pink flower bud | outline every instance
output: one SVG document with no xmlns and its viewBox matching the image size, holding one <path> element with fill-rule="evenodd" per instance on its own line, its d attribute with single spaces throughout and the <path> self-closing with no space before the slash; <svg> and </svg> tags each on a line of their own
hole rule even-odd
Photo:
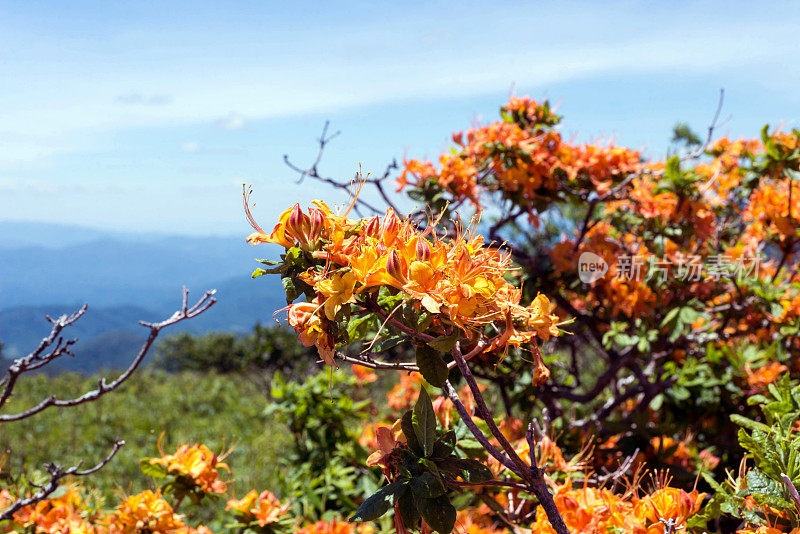
<svg viewBox="0 0 800 534">
<path fill-rule="evenodd" d="M 426 239 L 421 238 L 417 241 L 416 248 L 416 256 L 417 260 L 422 261 L 426 261 L 430 259 L 431 255 L 431 250 L 429 245 Z"/>
<path fill-rule="evenodd" d="M 407 279 L 404 266 L 402 259 L 396 250 L 392 249 L 389 253 L 387 258 L 386 265 L 387 272 L 393 277 L 402 283 L 406 283 Z"/>
<path fill-rule="evenodd" d="M 373 216 L 375 217 L 370 218 L 366 224 L 364 228 L 364 235 L 368 236 L 373 237 L 377 236 L 380 228 L 380 222 L 378 216 Z"/>
<path fill-rule="evenodd" d="M 310 226 L 309 235 L 310 241 L 314 241 L 319 238 L 322 232 L 324 225 L 325 220 L 324 213 L 320 209 L 316 208 L 312 208 L 309 210 L 310 216 Z"/>
<path fill-rule="evenodd" d="M 302 244 L 307 244 L 309 240 L 308 235 L 310 228 L 310 221 L 308 216 L 303 212 L 298 202 L 292 209 L 287 224 L 287 231 L 293 236 Z"/>
</svg>

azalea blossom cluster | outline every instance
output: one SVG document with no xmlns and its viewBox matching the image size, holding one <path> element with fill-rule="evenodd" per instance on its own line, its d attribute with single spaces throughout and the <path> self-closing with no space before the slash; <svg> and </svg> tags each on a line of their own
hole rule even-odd
<svg viewBox="0 0 800 534">
<path fill-rule="evenodd" d="M 12 521 L 0 525 L 0 532 L 7 533 L 28 532 L 34 532 L 38 534 L 135 534 L 143 532 L 185 534 L 212 534 L 208 528 L 202 525 L 196 528 L 186 525 L 182 515 L 176 513 L 170 504 L 159 491 L 147 490 L 124 499 L 113 512 L 107 514 L 93 509 L 86 501 L 79 486 L 71 486 L 61 496 L 52 498 L 24 507 L 14 514 Z M 0 495 L 0 509 L 13 502 L 9 490 L 1 490 Z"/>
<path fill-rule="evenodd" d="M 23 507 L 14 514 L 12 520 L 0 524 L 0 533 L 15 534 L 22 532 L 41 534 L 213 534 L 212 530 L 202 525 L 194 527 L 187 524 L 185 515 L 176 510 L 183 499 L 174 499 L 160 489 L 143 491 L 124 498 L 109 512 L 98 509 L 87 498 L 87 488 L 77 484 L 69 484 L 59 495 Z M 240 499 L 230 496 L 225 509 L 238 531 L 281 533 L 302 532 L 309 534 L 372 534 L 374 528 L 369 525 L 361 525 L 357 528 L 353 524 L 340 520 L 309 522 L 291 515 L 287 504 L 282 504 L 274 494 L 267 490 L 260 492 L 253 489 Z M 176 453 L 157 458 L 143 459 L 143 463 L 165 466 L 171 473 L 193 478 L 200 492 L 225 493 L 229 490 L 218 478 L 218 469 L 230 470 L 203 444 L 187 444 L 178 447 Z M 7 508 L 16 498 L 9 489 L 1 489 L 0 494 L 0 510 Z"/>
<path fill-rule="evenodd" d="M 164 467 L 168 474 L 174 474 L 186 477 L 202 492 L 217 493 L 224 493 L 227 487 L 227 483 L 219 478 L 219 469 L 229 470 L 228 465 L 220 461 L 216 454 L 202 444 L 187 444 L 180 447 L 174 454 L 164 455 L 159 458 L 151 458 L 149 461 L 151 465 L 160 465 Z"/>
<path fill-rule="evenodd" d="M 561 118 L 553 114 L 547 102 L 539 103 L 527 97 L 513 98 L 501 110 L 504 120 L 453 134 L 456 148 L 440 157 L 438 170 L 430 161 L 406 160 L 404 169 L 398 180 L 399 190 L 407 186 L 422 187 L 428 182 L 436 183 L 451 193 L 456 200 L 467 199 L 479 206 L 481 190 L 497 190 L 533 214 L 537 201 L 558 198 L 578 192 L 585 195 L 591 192 L 602 195 L 626 177 L 641 170 L 641 157 L 637 151 L 609 144 L 574 144 L 564 139 L 554 128 Z"/>
<path fill-rule="evenodd" d="M 664 532 L 667 524 L 672 525 L 673 531 L 686 528 L 687 520 L 700 510 L 705 494 L 697 491 L 687 492 L 681 489 L 670 487 L 661 487 L 642 497 L 632 493 L 620 496 L 607 489 L 589 487 L 575 488 L 568 482 L 559 487 L 555 495 L 555 500 L 567 525 L 571 532 L 593 533 L 610 532 L 623 532 L 635 534 L 660 534 Z M 556 532 L 548 522 L 543 511 L 539 510 L 531 532 L 538 534 L 553 534 Z"/>
<path fill-rule="evenodd" d="M 458 332 L 464 346 L 474 342 L 491 327 L 497 331 L 488 350 L 507 351 L 509 346 L 517 346 L 558 335 L 561 321 L 553 312 L 554 307 L 544 295 L 538 295 L 529 306 L 521 304 L 522 291 L 509 282 L 510 259 L 508 255 L 485 245 L 483 238 L 471 227 L 460 229 L 452 239 L 442 240 L 436 235 L 437 221 L 431 221 L 423 231 L 408 219 L 401 219 L 390 207 L 384 216 L 353 220 L 333 212 L 324 202 L 314 201 L 307 213 L 297 205 L 284 211 L 272 232 L 266 233 L 250 218 L 256 232 L 248 237 L 249 243 L 277 243 L 286 248 L 288 256 L 299 249 L 310 258 L 308 266 L 295 277 L 312 290 L 309 302 L 291 304 L 288 309 L 288 321 L 297 331 L 304 346 L 316 345 L 322 358 L 332 365 L 335 346 L 352 341 L 336 334 L 335 322 L 353 315 L 376 312 L 384 319 L 393 310 L 376 310 L 374 303 L 379 290 L 384 287 L 394 294 L 399 293 L 421 313 L 431 318 L 425 335 L 443 335 Z"/>
<path fill-rule="evenodd" d="M 582 479 L 586 473 L 601 472 L 602 468 L 618 465 L 618 460 L 592 451 L 591 447 L 584 447 L 579 453 L 568 459 L 555 440 L 545 434 L 537 438 L 533 455 L 521 420 L 508 416 L 499 426 L 524 462 L 535 461 L 536 466 L 545 471 L 554 491 L 554 500 L 570 532 L 594 533 L 629 532 L 640 534 L 663 533 L 667 523 L 677 530 L 686 529 L 689 519 L 701 511 L 707 495 L 696 490 L 688 491 L 674 487 L 662 478 L 653 478 L 653 488 L 646 490 L 642 475 L 649 461 L 661 460 L 692 472 L 699 469 L 713 470 L 720 460 L 705 449 L 699 453 L 690 439 L 679 440 L 667 435 L 652 439 L 650 450 L 639 453 L 631 463 L 631 470 L 636 473 L 621 492 L 583 482 L 577 488 L 572 478 Z M 365 426 L 360 442 L 373 451 L 366 465 L 381 467 L 388 478 L 393 479 L 398 459 L 394 451 L 406 442 L 400 419 L 392 421 L 399 413 L 411 407 L 414 393 L 426 385 L 418 373 L 401 376 L 401 380 L 388 394 L 388 407 L 392 410 L 385 424 Z M 508 531 L 503 523 L 497 519 L 497 511 L 483 504 L 459 513 L 456 523 L 460 529 L 473 534 L 491 534 Z M 542 508 L 525 500 L 520 489 L 508 489 L 492 495 L 498 504 L 505 507 L 517 501 L 517 514 L 529 514 L 533 519 L 530 529 L 534 533 L 555 533 Z M 459 418 L 446 396 L 436 396 L 432 402 L 438 421 L 446 428 L 453 428 L 453 422 Z M 490 459 L 488 464 L 497 480 L 509 474 L 500 462 Z M 623 435 L 618 434 L 608 439 L 599 449 L 616 450 Z M 468 410 L 471 414 L 475 406 L 464 390 L 459 393 L 464 399 Z M 590 443 L 592 435 L 584 438 Z"/>
<path fill-rule="evenodd" d="M 241 499 L 232 499 L 227 502 L 226 510 L 231 510 L 239 516 L 239 520 L 243 523 L 249 523 L 256 522 L 258 526 L 263 527 L 276 522 L 288 513 L 288 506 L 282 505 L 276 496 L 267 490 L 265 490 L 259 494 L 256 490 L 251 490 Z"/>
</svg>

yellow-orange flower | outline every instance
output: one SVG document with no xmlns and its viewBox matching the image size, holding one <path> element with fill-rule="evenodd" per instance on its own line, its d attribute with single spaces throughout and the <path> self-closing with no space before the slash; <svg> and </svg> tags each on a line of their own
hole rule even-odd
<svg viewBox="0 0 800 534">
<path fill-rule="evenodd" d="M 258 525 L 262 527 L 276 522 L 288 512 L 288 506 L 282 505 L 275 495 L 265 489 L 260 495 L 254 490 L 252 490 L 240 500 L 232 499 L 227 502 L 226 510 L 232 510 L 239 513 L 247 519 L 257 521 Z"/>
<path fill-rule="evenodd" d="M 129 497 L 118 506 L 116 510 L 109 518 L 109 533 L 114 534 L 136 534 L 145 530 L 154 533 L 166 533 L 173 532 L 185 526 L 180 515 L 175 514 L 171 506 L 161 495 L 160 490 L 155 492 L 148 490 Z"/>
<path fill-rule="evenodd" d="M 164 466 L 169 473 L 183 475 L 192 479 L 196 485 L 204 492 L 221 493 L 225 492 L 227 486 L 225 482 L 219 479 L 219 469 L 229 470 L 226 464 L 219 461 L 218 457 L 203 444 L 187 445 L 179 447 L 176 453 L 158 458 L 150 458 L 151 464 Z"/>
<path fill-rule="evenodd" d="M 330 320 L 334 320 L 336 314 L 341 309 L 342 305 L 353 300 L 353 293 L 357 280 L 355 274 L 351 271 L 343 273 L 337 273 L 331 278 L 320 281 L 316 286 L 317 291 L 326 297 L 324 304 L 324 309 L 326 317 Z"/>
<path fill-rule="evenodd" d="M 296 531 L 296 534 L 353 534 L 355 529 L 351 523 L 343 522 L 334 519 L 330 521 L 319 521 L 310 525 L 301 528 Z"/>
</svg>

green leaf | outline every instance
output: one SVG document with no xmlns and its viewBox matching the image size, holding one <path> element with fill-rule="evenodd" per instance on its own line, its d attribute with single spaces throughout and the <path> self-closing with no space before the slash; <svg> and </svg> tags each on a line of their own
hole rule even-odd
<svg viewBox="0 0 800 534">
<path fill-rule="evenodd" d="M 268 269 L 260 268 L 255 269 L 253 273 L 251 274 L 251 278 L 256 278 L 263 275 L 268 274 L 278 274 L 284 272 L 284 266 L 280 264 L 280 266 Z"/>
<path fill-rule="evenodd" d="M 283 261 L 279 260 L 261 259 L 254 260 L 267 266 L 274 266 L 283 265 Z"/>
<path fill-rule="evenodd" d="M 749 429 L 749 430 L 758 431 L 769 433 L 771 430 L 769 426 L 763 424 L 737 414 L 730 415 L 730 420 L 735 424 L 741 427 Z"/>
<path fill-rule="evenodd" d="M 405 412 L 401 420 L 401 428 L 405 437 L 406 437 L 408 447 L 410 448 L 412 452 L 418 456 L 424 456 L 424 452 L 416 436 L 412 420 L 413 414 L 410 410 Z"/>
<path fill-rule="evenodd" d="M 448 377 L 449 373 L 447 365 L 443 359 L 440 352 L 424 345 L 416 346 L 416 362 L 424 379 L 432 385 L 439 388 L 443 387 Z"/>
<path fill-rule="evenodd" d="M 478 460 L 470 459 L 462 459 L 459 461 L 465 474 L 464 479 L 469 482 L 476 482 L 478 483 L 492 480 L 493 474 L 489 468 Z"/>
<path fill-rule="evenodd" d="M 456 511 L 446 494 L 432 499 L 416 499 L 417 508 L 425 522 L 435 531 L 441 534 L 449 534 L 453 529 L 456 519 Z"/>
<path fill-rule="evenodd" d="M 678 314 L 681 310 L 678 306 L 670 310 L 664 317 L 661 323 L 661 327 L 665 326 L 675 319 Z"/>
<path fill-rule="evenodd" d="M 451 455 L 455 449 L 456 439 L 456 434 L 454 430 L 449 430 L 435 441 L 433 451 L 431 456 L 435 459 L 442 459 Z"/>
<path fill-rule="evenodd" d="M 406 340 L 406 335 L 399 335 L 384 339 L 380 342 L 377 345 L 374 349 L 374 352 L 382 352 L 386 351 L 391 348 L 396 346 Z"/>
<path fill-rule="evenodd" d="M 398 494 L 403 486 L 403 482 L 394 482 L 382 488 L 377 492 L 366 499 L 361 505 L 353 516 L 349 518 L 350 522 L 359 521 L 357 522 L 371 521 L 380 517 L 388 511 L 394 504 Z"/>
<path fill-rule="evenodd" d="M 441 352 L 448 353 L 453 347 L 460 337 L 460 333 L 458 330 L 452 334 L 445 336 L 440 336 L 432 340 L 427 342 L 431 347 Z"/>
<path fill-rule="evenodd" d="M 412 478 L 409 484 L 410 489 L 414 496 L 419 499 L 424 498 L 434 498 L 446 494 L 446 489 L 438 478 L 429 472 L 426 472 L 421 475 Z"/>
<path fill-rule="evenodd" d="M 290 276 L 286 276 L 281 279 L 286 295 L 287 304 L 291 304 L 301 295 L 302 291 L 298 290 L 295 285 L 292 278 Z"/>
<path fill-rule="evenodd" d="M 424 387 L 420 389 L 420 393 L 413 411 L 412 422 L 414 434 L 422 448 L 424 457 L 428 457 L 433 451 L 435 437 L 436 419 L 431 400 Z"/>
<path fill-rule="evenodd" d="M 409 528 L 416 529 L 420 519 L 420 514 L 418 510 L 413 496 L 410 492 L 406 492 L 399 497 L 397 503 L 397 510 L 399 513 L 404 525 Z"/>
<path fill-rule="evenodd" d="M 162 479 L 167 477 L 167 472 L 164 466 L 159 465 L 150 463 L 150 458 L 144 458 L 140 460 L 140 469 L 142 473 L 146 476 L 157 479 Z"/>
<path fill-rule="evenodd" d="M 684 324 L 691 324 L 695 322 L 700 315 L 698 311 L 690 307 L 684 307 L 680 309 L 680 313 L 679 317 Z"/>
<path fill-rule="evenodd" d="M 437 462 L 439 467 L 444 471 L 453 475 L 460 476 L 467 482 L 485 482 L 493 479 L 493 475 L 490 469 L 478 460 L 470 459 L 464 459 L 452 457 Z"/>
<path fill-rule="evenodd" d="M 351 318 L 347 326 L 348 338 L 350 342 L 353 342 L 363 338 L 368 334 L 375 321 L 375 316 L 372 314 L 366 314 L 359 317 Z"/>
<path fill-rule="evenodd" d="M 777 498 L 783 498 L 784 492 L 784 487 L 782 483 L 768 477 L 757 469 L 752 469 L 746 474 L 747 486 L 747 492 L 751 495 L 762 495 Z"/>
</svg>

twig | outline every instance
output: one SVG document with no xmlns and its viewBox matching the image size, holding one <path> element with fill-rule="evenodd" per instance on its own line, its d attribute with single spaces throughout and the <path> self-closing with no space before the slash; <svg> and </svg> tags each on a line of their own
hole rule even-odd
<svg viewBox="0 0 800 534">
<path fill-rule="evenodd" d="M 41 341 L 34 351 L 22 358 L 15 360 L 9 368 L 3 382 L 5 386 L 0 397 L 0 409 L 10 397 L 19 376 L 24 373 L 41 367 L 63 354 L 71 354 L 69 347 L 78 340 L 74 339 L 64 342 L 60 335 L 63 329 L 71 325 L 83 316 L 88 309 L 88 305 L 84 304 L 80 309 L 69 315 L 64 314 L 55 320 L 46 315 L 47 320 L 53 324 L 50 334 Z M 55 343 L 55 348 L 49 352 L 44 352 Z"/>
<path fill-rule="evenodd" d="M 0 522 L 12 519 L 14 514 L 22 508 L 42 501 L 48 498 L 59 486 L 59 481 L 63 478 L 69 476 L 86 476 L 95 473 L 104 467 L 111 461 L 118 451 L 126 443 L 120 440 L 115 442 L 109 454 L 98 464 L 91 468 L 84 470 L 80 470 L 82 462 L 75 466 L 66 469 L 62 466 L 53 464 L 46 464 L 45 468 L 50 476 L 48 482 L 42 485 L 37 485 L 38 491 L 29 497 L 21 499 L 18 499 L 14 502 L 0 514 Z"/>
<path fill-rule="evenodd" d="M 88 392 L 79 397 L 66 400 L 60 400 L 53 396 L 48 397 L 32 408 L 15 414 L 0 415 L 0 423 L 21 420 L 41 412 L 50 407 L 70 407 L 96 400 L 107 393 L 116 389 L 126 381 L 137 369 L 152 346 L 162 329 L 187 319 L 194 318 L 209 309 L 217 301 L 213 296 L 217 290 L 208 290 L 199 301 L 190 308 L 187 306 L 188 290 L 183 288 L 182 306 L 180 310 L 175 312 L 170 318 L 158 323 L 148 323 L 140 320 L 141 325 L 150 329 L 149 336 L 128 368 L 111 383 L 107 383 L 104 378 L 99 381 L 97 389 Z"/>
</svg>

